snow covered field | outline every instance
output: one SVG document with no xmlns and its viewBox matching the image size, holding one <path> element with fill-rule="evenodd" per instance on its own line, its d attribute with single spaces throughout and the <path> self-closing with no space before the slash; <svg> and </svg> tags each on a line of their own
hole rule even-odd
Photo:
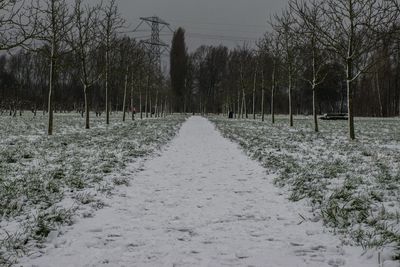
<svg viewBox="0 0 400 267">
<path fill-rule="evenodd" d="M 358 119 L 356 125 L 358 140 L 353 142 L 347 140 L 347 123 L 342 121 L 328 121 L 320 122 L 321 133 L 314 134 L 311 119 L 297 118 L 294 128 L 287 127 L 288 122 L 284 117 L 280 117 L 274 127 L 269 121 L 265 122 L 249 120 L 228 120 L 221 117 L 212 117 L 211 119 L 225 136 L 236 142 L 254 159 L 260 161 L 262 165 L 276 175 L 275 184 L 288 190 L 290 201 L 307 201 L 313 207 L 314 220 L 320 220 L 335 233 L 340 233 L 346 243 L 360 245 L 366 248 L 377 248 L 387 251 L 400 261 L 400 119 Z"/>
<path fill-rule="evenodd" d="M 121 122 L 121 114 L 115 115 L 111 118 L 111 125 L 106 127 L 103 117 L 92 119 L 92 129 L 84 130 L 84 120 L 77 114 L 55 114 L 55 137 L 46 137 L 46 117 L 39 115 L 34 118 L 31 113 L 19 117 L 0 116 L 0 266 L 10 263 L 34 246 L 41 247 L 41 241 L 45 240 L 60 225 L 73 224 L 77 213 L 84 217 L 90 217 L 94 211 L 105 206 L 104 198 L 113 195 L 115 186 L 131 184 L 133 167 L 140 169 L 144 157 L 155 151 L 159 151 L 160 147 L 173 138 L 185 118 L 181 116 L 173 116 L 161 120 L 155 119 Z M 127 166 L 131 167 L 129 173 L 124 172 Z"/>
<path fill-rule="evenodd" d="M 96 119 L 91 131 L 85 131 L 80 118 L 74 115 L 58 115 L 59 134 L 50 138 L 44 136 L 45 122 L 39 117 L 33 121 L 30 117 L 15 118 L 1 117 L 2 128 L 0 178 L 1 215 L 1 239 L 0 256 L 3 261 L 17 259 L 20 266 L 215 266 L 320 267 L 327 266 L 372 267 L 400 267 L 399 262 L 392 259 L 396 255 L 399 244 L 400 150 L 399 120 L 358 120 L 359 141 L 347 142 L 345 122 L 323 122 L 321 134 L 313 134 L 308 120 L 296 120 L 297 126 L 291 130 L 281 118 L 275 127 L 268 122 L 245 120 L 239 121 L 216 117 L 209 118 L 234 143 L 221 136 L 212 123 L 201 117 L 192 117 L 185 122 L 177 135 L 177 129 L 186 118 L 175 116 L 162 120 L 150 120 L 112 124 L 107 130 L 102 120 Z M 145 161 L 144 156 L 158 150 L 159 154 Z M 255 160 L 250 160 L 236 142 Z M 158 149 L 168 142 L 164 149 Z"/>
<path fill-rule="evenodd" d="M 299 267 L 347 266 L 352 267 L 367 267 L 378 266 L 378 258 L 376 253 L 364 253 L 360 247 L 349 247 L 342 244 L 339 238 L 326 231 L 321 222 L 307 219 L 313 215 L 305 204 L 289 202 L 282 190 L 273 185 L 273 175 L 268 175 L 265 169 L 256 161 L 250 159 L 241 151 L 237 145 L 222 137 L 206 119 L 199 117 L 191 117 L 182 127 L 177 137 L 171 142 L 160 156 L 146 162 L 143 167 L 143 171 L 135 174 L 130 187 L 121 187 L 113 198 L 106 200 L 107 207 L 95 213 L 93 217 L 81 220 L 70 227 L 62 229 L 62 234 L 56 234 L 48 238 L 44 248 L 21 260 L 21 266 L 128 266 L 234 266 Z"/>
</svg>

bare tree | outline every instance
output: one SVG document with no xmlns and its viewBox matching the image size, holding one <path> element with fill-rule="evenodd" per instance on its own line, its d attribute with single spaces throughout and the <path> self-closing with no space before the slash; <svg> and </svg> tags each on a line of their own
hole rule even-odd
<svg viewBox="0 0 400 267">
<path fill-rule="evenodd" d="M 147 80 L 145 90 L 145 106 L 144 110 L 145 116 L 147 119 L 149 116 L 149 109 L 148 111 L 149 105 L 149 101 L 151 102 L 151 100 L 149 95 L 152 85 L 151 73 L 152 61 L 152 55 L 150 54 L 148 54 L 148 60 L 146 68 L 146 74 Z M 150 117 L 151 115 L 151 104 L 150 102 Z"/>
<path fill-rule="evenodd" d="M 38 32 L 38 22 L 37 3 L 33 1 L 29 2 L 22 0 L 0 0 L 0 51 L 8 50 L 25 45 L 28 41 L 33 39 Z"/>
<path fill-rule="evenodd" d="M 306 58 L 307 61 L 311 62 L 311 67 L 310 65 L 311 73 L 309 76 L 305 75 L 302 77 L 310 86 L 312 90 L 312 97 L 314 129 L 315 133 L 319 131 L 317 114 L 316 106 L 317 108 L 317 97 L 316 95 L 318 86 L 323 83 L 327 75 L 325 67 L 328 61 L 325 52 L 325 58 L 323 52 L 324 48 L 318 38 L 317 32 L 310 28 L 306 27 L 307 24 L 302 17 L 298 17 L 297 20 L 300 40 L 302 41 L 302 46 L 305 48 Z M 313 6 L 307 10 L 309 11 L 307 20 L 313 25 L 317 25 L 322 14 L 320 13 L 321 11 L 317 6 Z M 299 0 L 292 0 L 290 3 L 291 9 L 294 10 L 300 6 Z"/>
<path fill-rule="evenodd" d="M 270 102 L 271 110 L 271 120 L 274 125 L 275 122 L 275 96 L 277 85 L 277 80 L 279 68 L 278 68 L 281 56 L 282 56 L 282 51 L 280 47 L 280 37 L 279 32 L 274 32 L 276 33 L 270 33 L 265 35 L 262 45 L 267 54 L 269 54 L 272 59 L 271 85 L 271 104 Z"/>
<path fill-rule="evenodd" d="M 254 67 L 253 84 L 253 91 L 252 100 L 253 104 L 252 108 L 253 116 L 253 120 L 257 119 L 256 118 L 256 106 L 255 104 L 256 100 L 256 96 L 257 78 L 257 73 L 259 68 L 259 64 L 258 51 L 254 51 L 254 59 L 255 63 Z"/>
<path fill-rule="evenodd" d="M 262 67 L 261 72 L 261 86 L 262 90 L 261 103 L 261 112 L 262 120 L 264 123 L 265 119 L 265 82 L 264 71 L 264 67 Z"/>
<path fill-rule="evenodd" d="M 101 35 L 105 51 L 105 98 L 106 118 L 106 124 L 109 124 L 110 120 L 109 119 L 110 114 L 109 91 L 110 60 L 111 51 L 116 40 L 117 35 L 124 25 L 125 21 L 121 16 L 118 11 L 118 7 L 115 0 L 111 0 L 108 5 L 103 8 L 103 19 L 100 20 Z"/>
<path fill-rule="evenodd" d="M 303 0 L 294 3 L 295 10 L 300 17 L 304 20 L 305 24 L 311 31 L 315 32 L 318 39 L 326 48 L 334 52 L 339 56 L 346 71 L 347 96 L 349 123 L 349 133 L 350 139 L 355 139 L 353 98 L 354 96 L 354 85 L 362 74 L 373 66 L 375 62 L 371 56 L 373 51 L 377 49 L 382 43 L 382 37 L 387 36 L 394 27 L 397 17 L 397 13 L 395 10 L 395 1 L 371 0 L 328 0 L 320 1 L 314 0 L 308 3 Z M 317 9 L 320 15 L 316 21 L 313 17 L 313 11 Z"/>
<path fill-rule="evenodd" d="M 50 64 L 48 99 L 48 135 L 53 135 L 53 123 L 54 101 L 53 101 L 55 85 L 57 84 L 57 80 L 58 68 L 57 64 L 61 56 L 70 51 L 69 50 L 66 38 L 70 32 L 73 19 L 73 17 L 70 12 L 67 2 L 64 0 L 44 0 L 41 6 L 36 9 L 40 17 L 38 24 L 40 34 L 37 37 L 38 40 L 44 42 L 46 46 L 51 50 L 45 55 L 49 58 Z"/>
<path fill-rule="evenodd" d="M 400 53 L 400 18 L 397 22 L 397 26 L 395 27 L 396 33 L 395 45 L 396 47 L 395 57 L 397 58 L 397 76 L 398 76 L 400 68 L 399 69 Z M 395 8 L 395 12 L 396 12 L 398 17 L 400 17 L 400 2 L 397 0 L 392 0 L 393 4 Z M 400 90 L 398 96 L 398 101 L 397 105 L 398 105 L 397 115 L 400 116 Z"/>
<path fill-rule="evenodd" d="M 266 62 L 264 62 L 269 55 L 268 56 L 268 51 L 267 46 L 266 48 L 267 43 L 265 38 L 261 38 L 256 44 L 257 48 L 257 54 L 258 58 L 257 63 L 260 69 L 261 81 L 261 104 L 260 108 L 261 114 L 261 119 L 264 123 L 265 119 L 265 70 Z"/>
<path fill-rule="evenodd" d="M 242 93 L 241 103 L 240 112 L 242 120 L 244 117 L 245 114 L 247 119 L 248 116 L 247 115 L 246 98 L 245 85 L 244 70 L 243 63 L 241 63 L 240 70 L 240 81 Z"/>
<path fill-rule="evenodd" d="M 82 6 L 82 0 L 75 0 L 74 17 L 74 25 L 72 33 L 70 35 L 70 43 L 77 57 L 80 67 L 80 80 L 83 87 L 85 111 L 85 128 L 90 129 L 90 109 L 88 101 L 88 91 L 101 77 L 101 73 L 97 73 L 95 66 L 96 62 L 92 58 L 94 50 L 95 52 L 99 47 L 99 38 L 98 17 L 101 6 Z"/>
<path fill-rule="evenodd" d="M 293 119 L 293 114 L 292 93 L 294 82 L 295 76 L 297 71 L 296 60 L 297 47 L 298 37 L 295 29 L 296 25 L 296 21 L 292 14 L 292 10 L 290 8 L 283 11 L 281 16 L 275 15 L 275 21 L 272 26 L 276 33 L 280 36 L 279 40 L 283 58 L 283 65 L 286 70 L 288 77 L 288 96 L 289 114 L 289 118 L 290 126 L 294 126 Z"/>
<path fill-rule="evenodd" d="M 139 112 L 141 112 L 141 98 L 142 82 L 143 62 L 144 64 L 145 53 L 143 48 L 140 43 L 135 43 L 134 50 L 132 54 L 131 80 L 130 104 L 130 107 L 132 120 L 135 120 L 135 113 L 136 113 L 134 101 L 134 92 L 135 84 L 139 93 L 138 95 L 139 97 Z M 136 80 L 135 77 L 139 77 Z"/>
<path fill-rule="evenodd" d="M 123 102 L 123 122 L 125 122 L 126 118 L 126 107 L 127 95 L 127 91 L 129 83 L 129 79 L 130 67 L 127 63 L 125 73 L 125 83 L 124 87 Z"/>
<path fill-rule="evenodd" d="M 130 38 L 125 37 L 121 42 L 120 51 L 121 60 L 121 64 L 124 69 L 124 74 L 125 78 L 124 83 L 123 103 L 122 105 L 123 117 L 122 119 L 124 123 L 126 119 L 127 94 L 129 83 L 129 79 L 131 72 L 133 68 L 132 64 L 133 58 L 133 51 L 134 47 L 132 42 Z"/>
<path fill-rule="evenodd" d="M 247 46 L 246 44 L 238 49 L 239 55 L 238 59 L 239 61 L 239 67 L 238 65 L 239 71 L 239 77 L 240 87 L 241 93 L 239 92 L 239 99 L 241 94 L 241 99 L 240 110 L 239 115 L 240 113 L 242 120 L 244 117 L 248 120 L 247 98 L 246 100 L 247 82 L 247 71 L 251 70 L 250 71 L 250 73 L 253 73 L 250 66 L 252 56 L 251 51 Z"/>
</svg>

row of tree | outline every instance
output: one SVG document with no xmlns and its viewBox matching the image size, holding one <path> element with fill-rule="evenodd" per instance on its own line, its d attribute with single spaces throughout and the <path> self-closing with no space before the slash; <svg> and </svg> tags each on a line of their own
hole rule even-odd
<svg viewBox="0 0 400 267">
<path fill-rule="evenodd" d="M 38 109 L 47 110 L 49 119 L 48 134 L 53 134 L 53 111 L 79 110 L 86 119 L 86 128 L 90 127 L 89 111 L 94 110 L 99 116 L 105 110 L 106 124 L 112 110 L 122 110 L 124 120 L 129 106 L 133 119 L 135 107 L 147 115 L 164 113 L 168 109 L 177 112 L 225 113 L 233 111 L 237 118 L 260 115 L 264 121 L 266 113 L 270 113 L 274 123 L 276 113 L 289 113 L 290 125 L 294 125 L 293 114 L 314 114 L 314 129 L 318 131 L 317 115 L 324 112 L 346 112 L 349 116 L 349 137 L 355 139 L 354 115 L 367 116 L 394 116 L 400 114 L 400 23 L 399 19 L 400 5 L 396 0 L 290 0 L 289 5 L 282 13 L 274 16 L 270 22 L 272 30 L 258 41 L 255 49 L 245 45 L 232 49 L 221 46 L 203 46 L 188 54 L 185 42 L 185 30 L 179 29 L 175 32 L 171 49 L 170 82 L 164 77 L 157 62 L 141 43 L 123 35 L 126 29 L 125 22 L 119 13 L 115 0 L 111 0 L 105 5 L 86 5 L 80 0 L 72 4 L 65 0 L 40 0 L 30 2 L 5 0 L 0 2 L 0 50 L 11 52 L 0 57 L 0 109 L 2 113 L 8 108 L 13 116 L 18 110 L 31 109 L 35 115 Z"/>
<path fill-rule="evenodd" d="M 159 89 L 166 87 L 166 82 L 152 56 L 141 43 L 125 35 L 126 27 L 125 22 L 118 11 L 118 7 L 115 0 L 111 0 L 107 4 L 92 5 L 84 4 L 82 0 L 77 0 L 72 4 L 65 0 L 43 0 L 30 2 L 5 0 L 0 3 L 0 50 L 10 52 L 0 57 L 0 113 L 9 110 L 10 114 L 16 116 L 18 111 L 29 109 L 36 115 L 38 108 L 48 112 L 48 134 L 53 135 L 53 113 L 73 110 L 80 111 L 86 122 L 86 128 L 90 127 L 90 110 L 94 110 L 99 117 L 105 109 L 105 123 L 110 124 L 110 112 L 114 110 L 123 110 L 122 120 L 125 120 L 129 108 L 133 120 L 137 107 L 141 117 L 159 115 L 166 110 L 165 100 L 168 94 L 163 89 L 159 95 Z"/>
<path fill-rule="evenodd" d="M 400 116 L 400 36 L 399 5 L 396 0 L 291 0 L 288 7 L 280 14 L 273 16 L 270 23 L 272 29 L 257 44 L 256 49 L 245 46 L 230 50 L 224 46 L 214 47 L 202 46 L 189 55 L 184 47 L 184 30 L 179 30 L 175 35 L 175 47 L 179 52 L 171 53 L 171 82 L 176 101 L 175 111 L 191 111 L 221 113 L 233 111 L 238 118 L 251 116 L 261 113 L 263 119 L 269 109 L 274 123 L 276 113 L 289 113 L 290 127 L 294 125 L 293 114 L 314 114 L 315 131 L 319 131 L 317 115 L 321 113 L 348 113 L 349 121 L 349 137 L 355 139 L 354 116 Z M 183 64 L 186 66 L 185 70 L 178 70 Z"/>
</svg>

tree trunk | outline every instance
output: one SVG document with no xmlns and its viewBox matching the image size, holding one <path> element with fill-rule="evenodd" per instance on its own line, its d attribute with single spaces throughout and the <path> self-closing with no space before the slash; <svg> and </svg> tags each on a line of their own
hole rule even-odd
<svg viewBox="0 0 400 267">
<path fill-rule="evenodd" d="M 271 97 L 271 116 L 272 124 L 276 123 L 275 122 L 275 113 L 274 98 L 275 88 L 272 88 Z"/>
<path fill-rule="evenodd" d="M 379 105 L 380 111 L 380 116 L 383 117 L 384 117 L 383 103 L 382 102 L 381 89 L 380 84 L 378 71 L 376 71 L 375 74 L 375 79 L 376 85 L 378 96 Z"/>
<path fill-rule="evenodd" d="M 353 94 L 354 94 L 353 90 L 352 73 L 352 60 L 348 58 L 347 63 L 347 96 L 348 104 L 349 132 L 349 136 L 351 140 L 355 140 L 354 118 L 353 109 Z"/>
<path fill-rule="evenodd" d="M 186 116 L 187 111 L 187 107 L 186 104 L 187 106 L 186 99 L 186 93 L 183 98 L 183 112 Z"/>
<path fill-rule="evenodd" d="M 106 48 L 106 63 L 105 69 L 106 67 L 105 74 L 105 91 L 106 97 L 105 95 L 106 109 L 106 124 L 108 125 L 110 120 L 109 119 L 110 115 L 109 102 L 108 96 L 109 84 L 109 53 L 108 49 L 110 48 Z"/>
<path fill-rule="evenodd" d="M 262 69 L 261 73 L 262 77 L 261 76 L 262 80 L 262 85 L 261 83 L 262 89 L 261 106 L 261 112 L 262 120 L 264 123 L 265 119 L 265 104 L 264 106 L 265 98 L 265 94 L 264 81 L 265 83 L 264 78 L 264 73 Z"/>
<path fill-rule="evenodd" d="M 164 101 L 164 117 L 168 116 L 167 115 L 167 96 Z"/>
<path fill-rule="evenodd" d="M 163 118 L 164 116 L 164 104 L 161 98 L 160 102 L 161 112 L 160 117 Z"/>
<path fill-rule="evenodd" d="M 150 83 L 150 78 L 148 74 L 147 79 L 147 85 L 145 95 L 145 117 L 148 118 L 148 94 Z"/>
<path fill-rule="evenodd" d="M 273 65 L 272 78 L 271 96 L 271 114 L 272 124 L 276 123 L 275 122 L 275 110 L 274 101 L 275 91 L 276 83 L 275 85 L 276 71 L 276 65 L 274 61 Z"/>
<path fill-rule="evenodd" d="M 139 84 L 139 107 L 140 117 L 141 121 L 143 119 L 143 115 L 142 102 L 142 94 L 141 87 Z"/>
<path fill-rule="evenodd" d="M 159 95 L 158 88 L 156 92 L 155 107 L 154 111 L 155 113 L 155 118 L 159 117 L 158 116 L 158 93 Z"/>
<path fill-rule="evenodd" d="M 54 61 L 54 57 L 53 55 L 51 56 L 50 71 L 49 87 L 48 102 L 48 135 L 53 135 L 53 96 L 54 76 L 54 71 L 55 65 Z M 52 48 L 52 55 L 54 52 L 54 48 Z"/>
<path fill-rule="evenodd" d="M 240 104 L 240 90 L 238 90 L 237 99 L 237 119 L 240 119 L 241 115 Z"/>
<path fill-rule="evenodd" d="M 128 65 L 126 69 L 125 80 L 124 92 L 123 101 L 123 105 L 122 109 L 123 113 L 123 122 L 125 122 L 126 118 L 126 103 L 127 93 L 128 81 L 128 77 L 129 67 Z"/>
<path fill-rule="evenodd" d="M 245 100 L 245 93 L 243 89 L 242 92 L 242 96 L 241 111 L 241 117 L 243 120 L 244 116 Z"/>
<path fill-rule="evenodd" d="M 313 112 L 314 126 L 314 130 L 315 132 L 319 132 L 318 122 L 316 106 L 316 90 L 315 85 L 312 86 L 313 98 Z"/>
<path fill-rule="evenodd" d="M 293 127 L 294 123 L 293 122 L 293 118 L 292 101 L 292 78 L 291 69 L 289 69 L 289 84 L 288 88 L 289 104 L 289 113 L 290 127 Z"/>
<path fill-rule="evenodd" d="M 153 106 L 152 108 L 152 99 L 150 95 L 149 100 L 149 104 L 150 114 L 150 118 L 154 117 L 153 116 L 152 111 Z"/>
<path fill-rule="evenodd" d="M 245 114 L 245 118 L 248 119 L 248 112 L 246 99 L 244 96 L 244 106 Z"/>
<path fill-rule="evenodd" d="M 55 57 L 56 41 L 55 39 L 56 37 L 54 32 L 53 37 L 51 50 L 50 67 L 49 90 L 48 97 L 48 114 L 49 112 L 48 119 L 48 134 L 49 136 L 53 135 L 53 91 L 55 76 L 55 67 L 56 69 L 55 62 Z"/>
<path fill-rule="evenodd" d="M 86 119 L 85 126 L 86 129 L 90 129 L 89 118 L 90 120 L 89 108 L 87 92 L 88 88 L 87 90 L 87 85 L 84 85 L 84 95 L 85 109 L 86 117 L 85 115 Z"/>
<path fill-rule="evenodd" d="M 130 101 L 130 109 L 132 120 L 135 120 L 135 115 L 134 98 L 134 73 L 132 70 L 131 77 L 131 84 Z"/>
<path fill-rule="evenodd" d="M 340 109 L 340 113 L 344 113 L 344 109 L 345 95 L 343 92 L 343 86 L 341 86 L 341 98 Z"/>
<path fill-rule="evenodd" d="M 255 108 L 256 96 L 256 88 L 257 70 L 257 66 L 256 66 L 254 74 L 253 87 L 253 100 L 252 98 L 253 104 L 252 102 L 253 108 L 252 106 L 253 112 L 253 120 L 257 119 L 256 118 Z"/>
</svg>

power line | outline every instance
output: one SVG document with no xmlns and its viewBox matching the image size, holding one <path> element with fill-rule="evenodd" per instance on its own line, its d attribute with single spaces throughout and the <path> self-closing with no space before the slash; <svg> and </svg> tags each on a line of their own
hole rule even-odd
<svg viewBox="0 0 400 267">
<path fill-rule="evenodd" d="M 240 36 L 224 35 L 212 34 L 202 33 L 190 32 L 186 34 L 190 36 L 195 36 L 209 38 L 207 37 L 214 38 L 227 39 L 244 40 L 256 40 L 256 38 L 250 37 Z"/>
<path fill-rule="evenodd" d="M 202 31 L 221 32 L 225 32 L 244 33 L 249 33 L 260 34 L 260 32 L 264 32 L 261 30 L 255 30 L 247 29 L 249 30 L 244 29 L 240 30 L 241 29 L 227 29 L 213 27 L 213 28 L 202 27 L 190 26 L 185 29 L 187 30 L 198 30 Z"/>
<path fill-rule="evenodd" d="M 169 23 L 163 20 L 158 17 L 155 16 L 151 17 L 142 17 L 141 22 L 138 27 L 136 27 L 134 32 L 151 33 L 151 38 L 140 42 L 147 44 L 152 54 L 155 58 L 154 59 L 160 62 L 159 58 L 161 58 L 161 49 L 164 48 L 164 49 L 168 48 L 168 45 L 161 41 L 160 38 L 162 36 L 170 38 L 173 32 L 173 31 Z M 222 34 L 218 32 L 200 32 L 196 31 L 192 32 L 187 30 L 186 35 L 189 39 L 214 40 L 220 41 L 239 42 L 254 42 L 258 40 L 258 37 L 253 37 L 240 35 Z M 239 24 L 219 23 L 199 22 L 196 24 L 211 25 L 229 26 L 250 27 L 261 27 L 265 28 L 265 25 L 247 25 Z M 248 33 L 250 30 L 236 30 L 211 29 L 196 27 L 199 29 L 209 30 L 213 31 L 236 32 Z M 147 30 L 139 29 L 143 23 L 146 23 L 150 26 L 151 30 Z M 166 26 L 171 31 L 162 33 L 161 32 Z M 147 38 L 149 36 L 138 36 L 137 39 Z M 184 20 L 171 20 L 174 21 L 186 21 Z M 251 31 L 255 33 L 257 31 Z"/>
<path fill-rule="evenodd" d="M 258 24 L 238 24 L 226 23 L 208 22 L 199 22 L 187 20 L 183 20 L 169 19 L 169 21 L 174 22 L 183 22 L 190 23 L 194 25 L 208 25 L 217 26 L 215 25 L 222 26 L 231 26 L 240 27 L 257 28 L 264 28 L 266 27 L 266 23 L 265 25 Z"/>
<path fill-rule="evenodd" d="M 136 32 L 141 25 L 145 23 L 151 28 L 151 35 L 150 39 L 142 40 L 141 43 L 145 44 L 148 48 L 152 57 L 153 62 L 155 63 L 158 68 L 161 68 L 161 59 L 162 49 L 168 49 L 168 45 L 160 39 L 160 32 L 166 27 L 172 31 L 169 23 L 160 18 L 156 16 L 150 17 L 140 17 L 141 22 L 135 29 Z"/>
<path fill-rule="evenodd" d="M 259 38 L 246 36 L 226 35 L 216 34 L 209 33 L 191 32 L 186 32 L 186 36 L 198 37 L 211 38 L 227 39 L 244 40 L 256 40 Z M 162 33 L 164 34 L 160 34 L 160 36 L 170 36 L 174 34 L 172 33 Z"/>
<path fill-rule="evenodd" d="M 227 41 L 235 43 L 248 42 L 254 42 L 258 40 L 257 38 L 244 37 L 234 36 L 215 35 L 205 34 L 189 34 L 191 33 L 187 34 L 187 35 L 189 39 L 195 39 L 208 40 L 223 41 Z"/>
</svg>

